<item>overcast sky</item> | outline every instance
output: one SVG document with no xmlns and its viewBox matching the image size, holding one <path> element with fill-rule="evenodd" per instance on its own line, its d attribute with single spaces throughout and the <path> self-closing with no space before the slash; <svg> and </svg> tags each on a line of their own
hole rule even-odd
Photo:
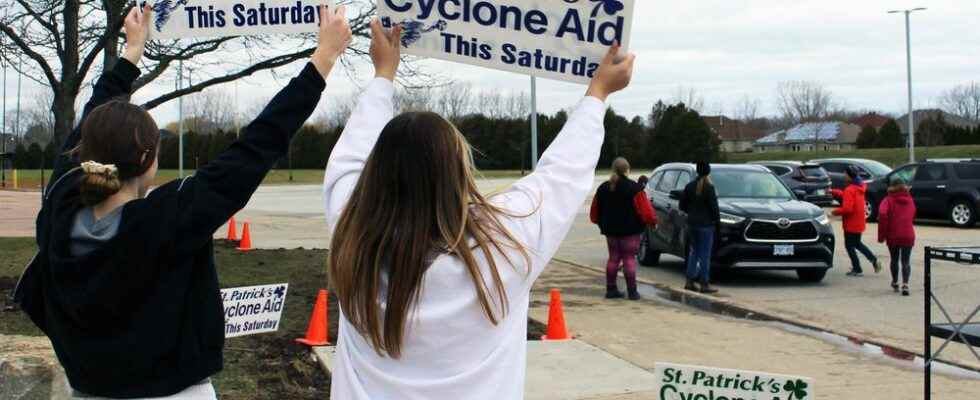
<svg viewBox="0 0 980 400">
<path fill-rule="evenodd" d="M 645 115 L 657 99 L 671 100 L 679 87 L 694 88 L 705 98 L 705 113 L 732 113 L 737 100 L 746 95 L 760 100 L 763 114 L 776 114 L 775 89 L 778 82 L 788 80 L 808 80 L 822 83 L 836 98 L 850 109 L 870 109 L 902 114 L 906 108 L 905 26 L 903 15 L 887 14 L 886 10 L 924 6 L 930 9 L 912 15 L 912 47 L 916 108 L 935 106 L 939 93 L 958 84 L 980 80 L 980 1 L 974 0 L 819 0 L 788 1 L 784 0 L 636 0 L 631 49 L 638 57 L 633 85 L 610 99 L 610 105 L 626 115 Z M 453 78 L 485 90 L 528 91 L 528 77 L 439 61 L 428 61 L 424 64 L 436 71 L 450 71 Z M 277 70 L 278 82 L 265 72 L 238 84 L 240 109 L 249 109 L 256 102 L 270 98 L 302 64 L 298 64 Z M 585 86 L 539 80 L 539 110 L 549 113 L 573 105 L 577 96 L 584 94 Z M 333 74 L 320 108 L 329 107 L 329 98 L 358 90 L 345 74 Z M 176 101 L 154 109 L 153 113 L 161 125 L 176 119 Z M 172 81 L 148 88 L 134 100 L 141 101 L 172 88 Z M 8 109 L 13 107 L 15 80 L 8 76 Z M 24 94 L 27 98 L 44 88 L 25 82 Z M 236 85 L 228 84 L 220 88 L 234 94 Z M 362 68 L 361 83 L 369 77 L 368 68 Z"/>
</svg>

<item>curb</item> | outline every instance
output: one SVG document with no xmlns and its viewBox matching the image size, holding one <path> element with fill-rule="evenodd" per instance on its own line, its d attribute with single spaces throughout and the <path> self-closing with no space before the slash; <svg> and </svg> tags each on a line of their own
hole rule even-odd
<svg viewBox="0 0 980 400">
<path fill-rule="evenodd" d="M 910 357 L 917 356 L 924 359 L 923 353 L 917 350 L 911 350 L 900 345 L 877 339 L 867 337 L 850 332 L 846 332 L 810 322 L 777 315 L 768 311 L 764 311 L 730 300 L 687 291 L 675 288 L 666 284 L 643 278 L 638 276 L 636 280 L 641 283 L 652 286 L 682 299 L 676 302 L 687 305 L 687 299 L 692 299 L 717 305 L 721 305 L 744 314 L 750 320 L 778 322 L 805 329 L 834 334 L 845 338 L 852 343 L 858 345 L 870 344 L 880 347 L 886 356 L 900 360 L 908 361 Z M 602 275 L 606 272 L 602 269 L 555 257 L 552 260 Z M 980 373 L 980 365 L 940 359 L 935 359 L 939 362 L 974 372 Z M 675 300 L 665 299 L 669 301 Z"/>
</svg>

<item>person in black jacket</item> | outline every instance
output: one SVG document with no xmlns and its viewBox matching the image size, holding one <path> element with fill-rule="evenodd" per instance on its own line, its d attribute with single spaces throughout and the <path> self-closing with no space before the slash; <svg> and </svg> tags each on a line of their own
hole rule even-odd
<svg viewBox="0 0 980 400">
<path fill-rule="evenodd" d="M 256 119 L 242 130 L 239 140 L 192 176 L 162 185 L 147 193 L 157 168 L 159 132 L 148 112 L 117 98 L 130 95 L 151 22 L 151 8 L 145 7 L 140 14 L 133 8 L 125 20 L 127 47 L 123 56 L 95 83 L 92 96 L 84 109 L 82 123 L 65 139 L 65 154 L 58 158 L 36 223 L 39 250 L 16 288 L 16 299 L 35 324 L 48 336 L 76 397 L 132 398 L 137 397 L 216 398 L 209 377 L 223 368 L 224 315 L 214 263 L 212 237 L 215 231 L 245 205 L 275 162 L 286 154 L 290 139 L 314 111 L 331 69 L 352 38 L 342 7 L 321 10 L 320 42 L 303 71 L 278 93 Z"/>
<path fill-rule="evenodd" d="M 689 253 L 687 259 L 687 281 L 684 289 L 706 293 L 714 293 L 718 291 L 710 286 L 710 276 L 713 242 L 716 229 L 720 222 L 720 215 L 716 191 L 710 179 L 711 164 L 705 162 L 699 162 L 696 167 L 698 178 L 687 185 L 681 198 L 679 206 L 683 212 L 687 213 Z M 695 282 L 700 282 L 700 288 L 695 286 Z"/>
<path fill-rule="evenodd" d="M 609 255 L 606 272 L 607 280 L 607 291 L 606 298 L 611 299 L 624 297 L 623 293 L 618 290 L 617 283 L 618 270 L 622 267 L 626 280 L 629 300 L 639 300 L 636 281 L 636 258 L 641 240 L 641 235 L 647 226 L 655 226 L 657 222 L 656 215 L 642 185 L 628 178 L 630 166 L 626 158 L 617 158 L 612 164 L 613 172 L 609 180 L 599 186 L 591 204 L 590 215 L 591 221 L 599 225 L 601 233 L 606 236 Z"/>
</svg>

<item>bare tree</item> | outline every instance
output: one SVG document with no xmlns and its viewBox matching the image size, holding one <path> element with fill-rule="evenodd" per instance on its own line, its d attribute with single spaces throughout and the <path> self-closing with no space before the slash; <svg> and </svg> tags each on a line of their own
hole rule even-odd
<svg viewBox="0 0 980 400">
<path fill-rule="evenodd" d="M 733 108 L 733 118 L 747 122 L 753 121 L 759 118 L 759 111 L 761 107 L 761 102 L 759 99 L 750 97 L 749 95 L 745 94 L 737 100 Z"/>
<path fill-rule="evenodd" d="M 237 121 L 237 112 L 234 100 L 230 94 L 220 89 L 211 88 L 190 96 L 188 103 L 187 118 L 185 118 L 185 129 L 199 133 L 208 134 L 220 130 L 229 130 L 234 129 Z M 191 122 L 190 126 L 186 122 Z"/>
<path fill-rule="evenodd" d="M 834 99 L 833 94 L 819 83 L 807 81 L 784 81 L 777 84 L 777 105 L 784 119 L 794 123 L 811 122 L 825 120 L 830 113 L 834 111 Z"/>
<path fill-rule="evenodd" d="M 939 103 L 942 109 L 948 113 L 960 116 L 974 122 L 980 123 L 980 83 L 976 82 L 965 83 L 943 92 L 939 99 Z"/>
<path fill-rule="evenodd" d="M 678 86 L 673 95 L 672 102 L 673 104 L 682 103 L 689 109 L 700 112 L 704 110 L 705 104 L 705 99 L 696 88 L 690 87 Z"/>
<path fill-rule="evenodd" d="M 490 118 L 503 118 L 505 113 L 503 110 L 504 99 L 500 93 L 496 91 L 484 91 L 479 94 L 476 101 L 478 112 Z"/>
<path fill-rule="evenodd" d="M 126 14 L 132 5 L 125 0 L 0 0 L 5 13 L 0 22 L 3 41 L 0 45 L 0 56 L 8 62 L 24 56 L 25 62 L 19 71 L 26 77 L 51 88 L 54 97 L 51 106 L 55 122 L 55 137 L 59 142 L 69 131 L 76 118 L 75 106 L 77 98 L 93 67 L 109 68 L 117 61 L 123 40 L 120 31 Z M 196 77 L 194 85 L 165 93 L 145 103 L 143 107 L 150 109 L 187 94 L 199 92 L 208 87 L 246 77 L 260 71 L 277 68 L 308 57 L 315 48 L 316 34 L 304 34 L 281 38 L 254 37 L 250 36 L 154 41 L 148 42 L 142 68 L 146 72 L 134 85 L 137 89 L 170 74 L 178 62 L 182 61 L 207 76 Z M 351 25 L 355 38 L 349 51 L 358 56 L 366 55 L 369 19 L 375 10 L 374 3 L 367 0 L 342 0 L 352 11 Z M 418 70 L 408 67 L 409 74 Z"/>
<path fill-rule="evenodd" d="M 520 119 L 529 118 L 530 110 L 530 103 L 529 96 L 524 92 L 523 91 L 516 93 L 512 93 L 507 96 L 506 103 L 506 111 L 505 113 L 508 118 L 515 119 Z"/>
<path fill-rule="evenodd" d="M 473 110 L 473 89 L 471 83 L 452 83 L 441 88 L 438 92 L 436 103 L 438 112 L 450 120 L 456 120 L 472 112 Z"/>
</svg>

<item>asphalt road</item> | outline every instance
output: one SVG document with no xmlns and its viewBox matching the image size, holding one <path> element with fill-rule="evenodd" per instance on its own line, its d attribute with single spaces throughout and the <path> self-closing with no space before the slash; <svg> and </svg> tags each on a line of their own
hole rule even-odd
<svg viewBox="0 0 980 400">
<path fill-rule="evenodd" d="M 720 296 L 773 313 L 841 331 L 888 341 L 910 349 L 922 348 L 923 304 L 922 271 L 924 245 L 980 245 L 980 229 L 960 230 L 937 222 L 917 226 L 919 240 L 913 254 L 912 297 L 902 297 L 892 292 L 887 269 L 877 276 L 866 265 L 864 278 L 845 277 L 850 263 L 839 239 L 834 268 L 820 284 L 801 283 L 793 272 L 743 272 L 731 274 L 718 283 Z M 328 248 L 329 240 L 323 219 L 320 186 L 263 186 L 238 216 L 238 222 L 250 221 L 253 245 L 263 248 Z M 980 302 L 980 267 L 938 262 L 933 265 L 933 288 L 954 318 L 965 318 Z M 605 266 L 607 252 L 604 239 L 588 220 L 588 201 L 580 209 L 574 226 L 556 257 L 576 263 L 601 268 Z M 33 212 L 27 212 L 21 207 L 11 207 L 14 203 L 29 204 L 37 202 L 37 194 L 1 192 L 3 200 L 0 212 L 5 222 L 1 233 L 12 236 L 27 236 L 33 232 Z M 665 255 L 657 268 L 640 267 L 641 277 L 681 288 L 685 279 L 681 259 Z M 943 353 L 946 358 L 976 365 L 980 364 L 964 346 L 954 345 Z M 887 249 L 874 241 L 873 234 L 867 234 L 865 242 L 887 263 Z M 481 188 L 488 191 L 506 186 L 509 180 L 481 180 Z M 934 306 L 934 320 L 941 321 L 943 314 Z M 840 236 L 840 220 L 834 220 L 834 224 Z M 870 224 L 867 231 L 876 232 L 876 224 Z M 226 231 L 222 228 L 215 237 L 223 237 Z M 597 184 L 605 177 L 596 177 Z"/>
</svg>

